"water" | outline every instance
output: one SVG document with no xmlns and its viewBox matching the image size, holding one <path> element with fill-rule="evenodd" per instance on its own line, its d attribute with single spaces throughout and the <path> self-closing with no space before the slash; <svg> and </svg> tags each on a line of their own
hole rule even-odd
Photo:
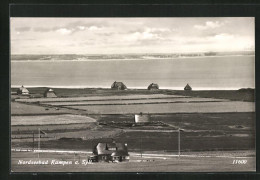
<svg viewBox="0 0 260 180">
<path fill-rule="evenodd" d="M 225 56 L 221 57 L 202 57 L 190 58 L 168 59 L 134 60 L 115 60 L 93 61 L 29 61 L 11 62 L 11 87 L 24 85 L 28 87 L 33 86 L 64 87 L 110 87 L 114 81 L 122 81 L 129 88 L 146 88 L 151 83 L 157 83 L 161 88 L 176 89 L 182 89 L 188 82 L 194 89 L 228 89 L 251 88 L 255 88 L 255 56 Z"/>
</svg>

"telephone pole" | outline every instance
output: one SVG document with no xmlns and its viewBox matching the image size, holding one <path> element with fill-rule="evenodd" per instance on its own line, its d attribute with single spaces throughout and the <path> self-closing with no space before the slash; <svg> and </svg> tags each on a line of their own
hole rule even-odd
<svg viewBox="0 0 260 180">
<path fill-rule="evenodd" d="M 141 157 L 142 159 L 142 136 L 140 140 L 141 140 L 140 147 L 140 151 Z"/>
<path fill-rule="evenodd" d="M 180 127 L 178 130 L 178 156 L 180 159 Z"/>
<path fill-rule="evenodd" d="M 39 132 L 38 137 L 38 157 L 39 159 L 40 149 L 40 137 L 41 139 L 40 134 L 40 128 L 38 128 L 38 134 Z"/>
<path fill-rule="evenodd" d="M 34 151 L 34 131 L 33 133 L 33 153 Z"/>
<path fill-rule="evenodd" d="M 184 129 L 179 128 L 178 131 L 178 156 L 180 159 L 181 151 L 181 141 L 180 143 L 181 139 L 181 132 L 184 132 Z"/>
</svg>

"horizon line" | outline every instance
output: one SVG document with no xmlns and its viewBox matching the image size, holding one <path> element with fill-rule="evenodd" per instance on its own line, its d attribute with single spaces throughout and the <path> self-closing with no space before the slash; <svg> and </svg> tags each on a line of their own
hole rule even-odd
<svg viewBox="0 0 260 180">
<path fill-rule="evenodd" d="M 85 85 L 73 86 L 66 86 L 44 85 L 27 85 L 29 86 L 23 85 L 25 88 L 56 88 L 73 89 L 100 89 L 98 88 L 105 89 L 111 89 L 111 86 L 89 86 Z M 230 90 L 249 89 L 247 88 L 254 89 L 256 88 L 254 87 L 225 87 L 221 88 L 217 87 L 194 87 L 193 85 L 192 90 L 229 90 Z M 160 90 L 183 90 L 185 86 L 183 87 L 167 87 L 163 86 L 158 89 Z M 147 87 L 145 86 L 130 86 L 126 88 L 129 90 L 147 90 Z M 22 85 L 11 85 L 11 88 L 20 88 Z"/>
<path fill-rule="evenodd" d="M 115 55 L 132 54 L 168 54 L 185 53 L 204 53 L 211 52 L 218 53 L 237 52 L 255 52 L 255 50 L 242 50 L 226 51 L 218 51 L 210 50 L 208 51 L 180 51 L 172 52 L 168 52 L 148 53 L 150 52 L 138 53 L 139 52 L 135 53 L 98 53 L 100 54 L 94 53 L 70 53 L 66 54 L 62 53 L 53 53 L 49 54 L 43 53 L 42 54 L 36 53 L 28 53 L 24 54 L 16 53 L 12 54 L 12 53 L 9 55 L 113 55 L 111 54 Z"/>
</svg>

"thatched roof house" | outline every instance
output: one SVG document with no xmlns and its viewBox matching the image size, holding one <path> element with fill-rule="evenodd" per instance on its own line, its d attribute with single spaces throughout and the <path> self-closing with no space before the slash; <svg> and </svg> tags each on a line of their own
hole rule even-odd
<svg viewBox="0 0 260 180">
<path fill-rule="evenodd" d="M 190 85 L 188 83 L 184 88 L 184 90 L 191 91 L 192 89 Z"/>
<path fill-rule="evenodd" d="M 111 89 L 124 90 L 128 88 L 121 82 L 116 82 L 116 81 L 111 85 Z"/>
<path fill-rule="evenodd" d="M 52 91 L 54 90 L 49 88 L 45 90 L 47 91 L 44 92 L 44 97 L 51 98 L 57 97 L 54 91 Z"/>
<path fill-rule="evenodd" d="M 28 89 L 26 89 L 23 85 L 17 90 L 17 94 L 26 95 L 30 94 L 29 93 Z"/>
<path fill-rule="evenodd" d="M 157 84 L 152 83 L 148 86 L 148 90 L 158 90 L 159 89 L 159 85 Z"/>
<path fill-rule="evenodd" d="M 127 149 L 127 144 L 119 143 L 117 143 L 113 141 L 114 142 L 108 143 L 99 143 L 95 146 L 93 150 L 93 154 L 95 155 L 97 161 L 119 161 L 119 162 L 128 160 L 129 158 L 128 150 Z"/>
</svg>

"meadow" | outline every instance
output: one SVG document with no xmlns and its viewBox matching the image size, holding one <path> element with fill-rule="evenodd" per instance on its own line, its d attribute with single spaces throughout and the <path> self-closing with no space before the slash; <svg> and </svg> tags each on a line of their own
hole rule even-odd
<svg viewBox="0 0 260 180">
<path fill-rule="evenodd" d="M 185 97 L 183 96 L 192 97 L 206 98 L 227 99 L 237 101 L 246 101 L 255 102 L 255 94 L 254 89 L 227 90 L 198 90 L 188 91 L 178 90 L 160 89 L 156 91 L 150 91 L 146 89 L 130 89 L 123 91 L 113 90 L 109 88 L 56 88 L 52 88 L 56 93 L 58 97 L 78 97 L 83 98 L 87 97 L 87 100 L 91 96 L 114 96 L 137 95 L 150 95 L 154 96 L 155 94 L 172 95 L 176 98 L 177 97 Z M 36 87 L 34 88 L 28 88 L 32 96 L 43 97 L 43 94 L 47 87 Z M 12 91 L 15 91 L 19 88 L 11 88 Z M 52 100 L 43 100 L 46 101 L 54 101 Z M 28 100 L 31 102 L 32 100 Z"/>
<path fill-rule="evenodd" d="M 57 114 L 55 115 L 62 114 L 66 114 L 69 112 L 67 111 L 62 109 L 48 108 L 47 108 L 43 106 L 39 106 L 32 104 L 19 103 L 15 102 L 11 102 L 11 114 L 12 116 L 17 115 L 37 115 L 41 114 L 44 115 Z"/>
<path fill-rule="evenodd" d="M 44 149 L 56 149 L 79 150 L 91 150 L 93 145 L 99 142 L 110 142 L 112 138 L 119 142 L 128 142 L 128 148 L 132 151 L 139 151 L 141 146 L 143 150 L 154 150 L 177 151 L 177 142 L 178 134 L 177 129 L 181 128 L 185 131 L 181 132 L 182 151 L 194 151 L 219 150 L 228 150 L 255 149 L 255 121 L 254 123 L 255 113 L 196 113 L 194 114 L 174 114 L 154 115 L 150 116 L 152 121 L 160 121 L 167 124 L 171 127 L 170 131 L 165 128 L 154 127 L 149 129 L 140 127 L 112 127 L 90 123 L 78 124 L 74 124 L 55 125 L 29 126 L 12 126 L 12 134 L 17 137 L 24 135 L 31 137 L 26 140 L 18 141 L 12 141 L 12 147 L 32 148 L 32 142 L 31 133 L 34 131 L 37 135 L 37 129 L 39 127 L 47 133 L 46 139 L 48 137 L 56 136 L 57 137 L 41 143 L 41 147 Z M 106 122 L 108 123 L 113 121 L 118 122 L 131 121 L 134 123 L 134 116 L 108 115 L 103 115 L 98 118 L 98 122 Z M 18 129 L 20 129 L 18 134 Z"/>
<path fill-rule="evenodd" d="M 130 161 L 121 163 L 99 163 L 83 164 L 82 162 L 87 159 L 89 154 L 77 153 L 40 153 L 40 158 L 38 158 L 38 153 L 28 152 L 12 152 L 11 171 L 16 172 L 234 172 L 255 171 L 256 168 L 255 163 L 255 158 L 247 155 L 246 154 L 254 154 L 254 152 L 249 151 L 245 154 L 245 151 L 241 152 L 240 151 L 234 152 L 231 151 L 227 152 L 222 152 L 218 151 L 215 153 L 223 155 L 223 157 L 216 157 L 212 156 L 206 157 L 212 153 L 208 152 L 191 153 L 196 156 L 189 156 L 189 153 L 183 153 L 180 159 L 176 156 L 172 157 L 157 154 L 157 156 L 150 157 L 146 155 L 141 156 L 138 154 L 130 153 Z M 18 164 L 19 160 L 29 161 L 30 160 L 35 161 L 40 160 L 44 161 L 48 160 L 48 165 L 22 165 Z M 242 165 L 236 165 L 232 164 L 233 160 L 237 158 L 234 157 L 241 155 L 245 157 L 242 159 L 247 161 L 247 163 Z M 72 165 L 51 165 L 51 160 L 62 161 L 72 161 Z M 77 160 L 80 164 L 74 164 Z"/>
<path fill-rule="evenodd" d="M 143 90 L 116 91 L 92 89 L 91 92 L 99 92 L 95 95 L 91 95 L 90 91 L 86 90 L 88 95 L 83 97 L 77 94 L 83 90 L 75 90 L 76 93 L 71 96 L 61 97 L 57 92 L 58 98 L 40 98 L 16 99 L 11 103 L 12 143 L 12 148 L 25 148 L 32 149 L 34 145 L 32 139 L 32 133 L 37 134 L 39 128 L 48 134 L 42 136 L 41 145 L 41 149 L 68 150 L 83 150 L 91 151 L 94 145 L 100 142 L 110 142 L 114 140 L 128 144 L 129 151 L 133 152 L 148 151 L 157 151 L 177 153 L 178 147 L 178 128 L 182 128 L 181 137 L 181 152 L 212 151 L 226 151 L 231 150 L 235 152 L 241 150 L 255 150 L 255 103 L 250 101 L 244 101 L 245 92 L 241 91 L 234 91 L 239 93 L 235 100 L 226 99 L 221 96 L 214 98 L 214 91 L 211 92 L 212 97 L 202 97 L 210 94 L 202 92 L 199 96 L 196 92 L 184 92 L 187 94 L 180 94 L 176 91 L 162 90 L 151 92 Z M 137 126 L 132 126 L 131 123 L 134 124 L 134 115 L 142 112 L 151 114 L 151 121 L 162 123 L 157 125 Z M 124 127 L 124 123 L 130 124 Z M 112 123 L 120 123 L 123 125 Z M 67 92 L 71 91 L 66 89 Z"/>
<path fill-rule="evenodd" d="M 68 108 L 75 109 L 84 110 L 90 113 L 99 114 L 137 114 L 141 112 L 144 113 L 156 114 L 169 113 L 213 113 L 220 112 L 218 113 L 229 112 L 255 112 L 255 104 L 251 102 L 246 102 L 232 101 L 230 102 L 208 102 L 196 103 L 192 102 L 188 103 L 175 103 L 153 104 L 143 104 L 121 105 L 91 105 L 63 106 Z"/>
<path fill-rule="evenodd" d="M 85 123 L 96 122 L 96 120 L 92 118 L 85 116 L 75 115 L 69 114 L 66 114 L 62 115 L 53 115 L 35 116 L 14 116 L 12 117 L 11 126 L 16 125 L 21 125 L 25 126 L 30 125 L 43 125 L 66 124 L 81 124 Z"/>
<path fill-rule="evenodd" d="M 105 100 L 97 100 L 74 102 L 45 102 L 42 104 L 46 104 L 56 106 L 63 106 L 70 105 L 68 106 L 76 105 L 74 106 L 81 105 L 118 105 L 137 104 L 150 104 L 169 103 L 180 103 L 199 102 L 212 102 L 225 101 L 229 101 L 227 100 L 218 99 L 208 98 L 199 98 L 177 97 L 179 98 L 173 97 L 175 98 L 162 98 L 158 99 L 154 98 L 146 99 L 131 99 L 123 100 L 125 99 Z"/>
<path fill-rule="evenodd" d="M 109 96 L 97 96 L 79 97 L 66 97 L 58 98 L 60 97 L 54 98 L 41 98 L 23 99 L 18 99 L 15 101 L 20 102 L 32 103 L 39 102 L 41 103 L 46 102 L 71 102 L 90 101 L 96 101 L 115 100 L 129 100 L 150 99 L 154 99 L 177 98 L 183 98 L 186 96 L 178 95 L 168 95 L 160 94 L 142 95 L 134 95 L 128 94 L 130 95 L 125 95 L 117 96 L 119 95 Z"/>
</svg>

